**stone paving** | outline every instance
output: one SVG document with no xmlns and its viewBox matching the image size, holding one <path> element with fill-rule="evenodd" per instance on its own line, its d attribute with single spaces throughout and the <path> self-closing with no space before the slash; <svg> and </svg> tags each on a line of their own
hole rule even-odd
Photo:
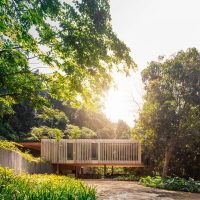
<svg viewBox="0 0 200 200">
<path fill-rule="evenodd" d="M 162 190 L 154 188 L 145 187 L 141 185 L 137 182 L 125 181 L 105 180 L 86 180 L 86 181 L 89 185 L 93 185 L 97 190 L 98 200 L 200 200 L 200 194 L 195 193 L 181 192 Z"/>
</svg>

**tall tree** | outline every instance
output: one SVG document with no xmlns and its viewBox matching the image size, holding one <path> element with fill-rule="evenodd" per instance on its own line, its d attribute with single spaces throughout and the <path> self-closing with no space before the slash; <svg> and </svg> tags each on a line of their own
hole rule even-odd
<svg viewBox="0 0 200 200">
<path fill-rule="evenodd" d="M 118 120 L 117 124 L 116 125 L 116 137 L 122 139 L 130 139 L 130 127 L 122 120 Z"/>
<path fill-rule="evenodd" d="M 112 80 L 111 71 L 115 68 L 128 74 L 129 70 L 136 66 L 129 54 L 130 50 L 116 35 L 112 30 L 111 24 L 110 9 L 108 0 L 82 0 L 69 3 L 57 0 L 47 0 L 43 1 L 37 0 L 28 1 L 6 0 L 0 1 L 0 102 L 0 111 L 1 115 L 12 112 L 12 104 L 19 103 L 28 100 L 36 107 L 44 104 L 45 96 L 41 96 L 41 91 L 48 91 L 51 96 L 64 100 L 69 100 L 76 105 L 96 106 L 101 98 L 100 94 L 109 87 Z M 38 72 L 38 68 L 50 67 L 54 70 L 49 75 Z M 36 67 L 31 67 L 33 62 L 40 62 Z M 123 63 L 123 68 L 120 64 Z"/>
<path fill-rule="evenodd" d="M 57 128 L 63 130 L 65 130 L 65 128 L 68 122 L 68 119 L 64 112 L 60 111 L 60 110 L 47 107 L 43 107 L 43 108 L 37 115 L 36 113 L 36 118 L 38 118 L 38 124 L 39 126 L 43 125 L 53 128 Z"/>
<path fill-rule="evenodd" d="M 189 49 L 185 52 L 181 51 L 172 57 L 168 59 L 150 63 L 148 67 L 142 72 L 142 77 L 145 84 L 146 95 L 143 109 L 140 115 L 140 117 L 135 129 L 135 133 L 141 135 L 139 136 L 151 145 L 156 145 L 159 152 L 164 159 L 160 158 L 163 163 L 162 177 L 166 177 L 168 174 L 170 162 L 175 152 L 183 147 L 188 145 L 191 141 L 195 142 L 199 134 L 200 122 L 199 124 L 200 114 L 200 54 L 194 47 L 193 49 Z"/>
</svg>

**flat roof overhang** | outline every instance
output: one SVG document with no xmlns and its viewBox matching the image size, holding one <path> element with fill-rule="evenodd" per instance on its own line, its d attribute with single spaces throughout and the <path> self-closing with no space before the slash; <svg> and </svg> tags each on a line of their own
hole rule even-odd
<svg viewBox="0 0 200 200">
<path fill-rule="evenodd" d="M 23 147 L 28 149 L 32 149 L 36 150 L 41 151 L 41 142 L 18 142 L 17 144 L 21 145 Z"/>
<path fill-rule="evenodd" d="M 82 167 L 104 167 L 105 165 L 107 166 L 122 167 L 134 167 L 138 168 L 140 167 L 144 167 L 144 164 L 142 163 L 116 163 L 105 162 L 103 163 L 51 163 L 54 165 L 58 165 L 56 164 L 64 166 L 69 166 L 73 167 L 73 166 L 77 167 L 75 166 Z"/>
</svg>

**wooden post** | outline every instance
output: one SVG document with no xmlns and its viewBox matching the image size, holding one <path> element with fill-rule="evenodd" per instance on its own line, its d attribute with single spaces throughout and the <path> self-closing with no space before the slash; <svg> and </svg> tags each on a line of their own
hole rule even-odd
<svg viewBox="0 0 200 200">
<path fill-rule="evenodd" d="M 59 164 L 57 162 L 56 169 L 56 174 L 59 174 Z"/>
<path fill-rule="evenodd" d="M 104 163 L 104 179 L 106 175 L 106 165 Z"/>
<path fill-rule="evenodd" d="M 79 167 L 77 166 L 75 166 L 75 177 L 78 178 L 79 172 L 78 173 Z"/>
<path fill-rule="evenodd" d="M 112 165 L 112 177 L 114 173 L 114 167 Z"/>
</svg>

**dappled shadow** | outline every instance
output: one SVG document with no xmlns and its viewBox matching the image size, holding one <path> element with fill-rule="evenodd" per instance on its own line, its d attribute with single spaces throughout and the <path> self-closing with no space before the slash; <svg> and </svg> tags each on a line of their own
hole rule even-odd
<svg viewBox="0 0 200 200">
<path fill-rule="evenodd" d="M 182 192 L 163 190 L 154 188 L 145 187 L 141 185 L 138 182 L 122 181 L 102 180 L 89 180 L 85 181 L 87 182 L 91 185 L 95 186 L 97 191 L 98 196 L 98 200 L 132 200 L 130 199 L 137 200 L 200 200 L 200 194 L 196 194 L 192 193 Z"/>
</svg>

